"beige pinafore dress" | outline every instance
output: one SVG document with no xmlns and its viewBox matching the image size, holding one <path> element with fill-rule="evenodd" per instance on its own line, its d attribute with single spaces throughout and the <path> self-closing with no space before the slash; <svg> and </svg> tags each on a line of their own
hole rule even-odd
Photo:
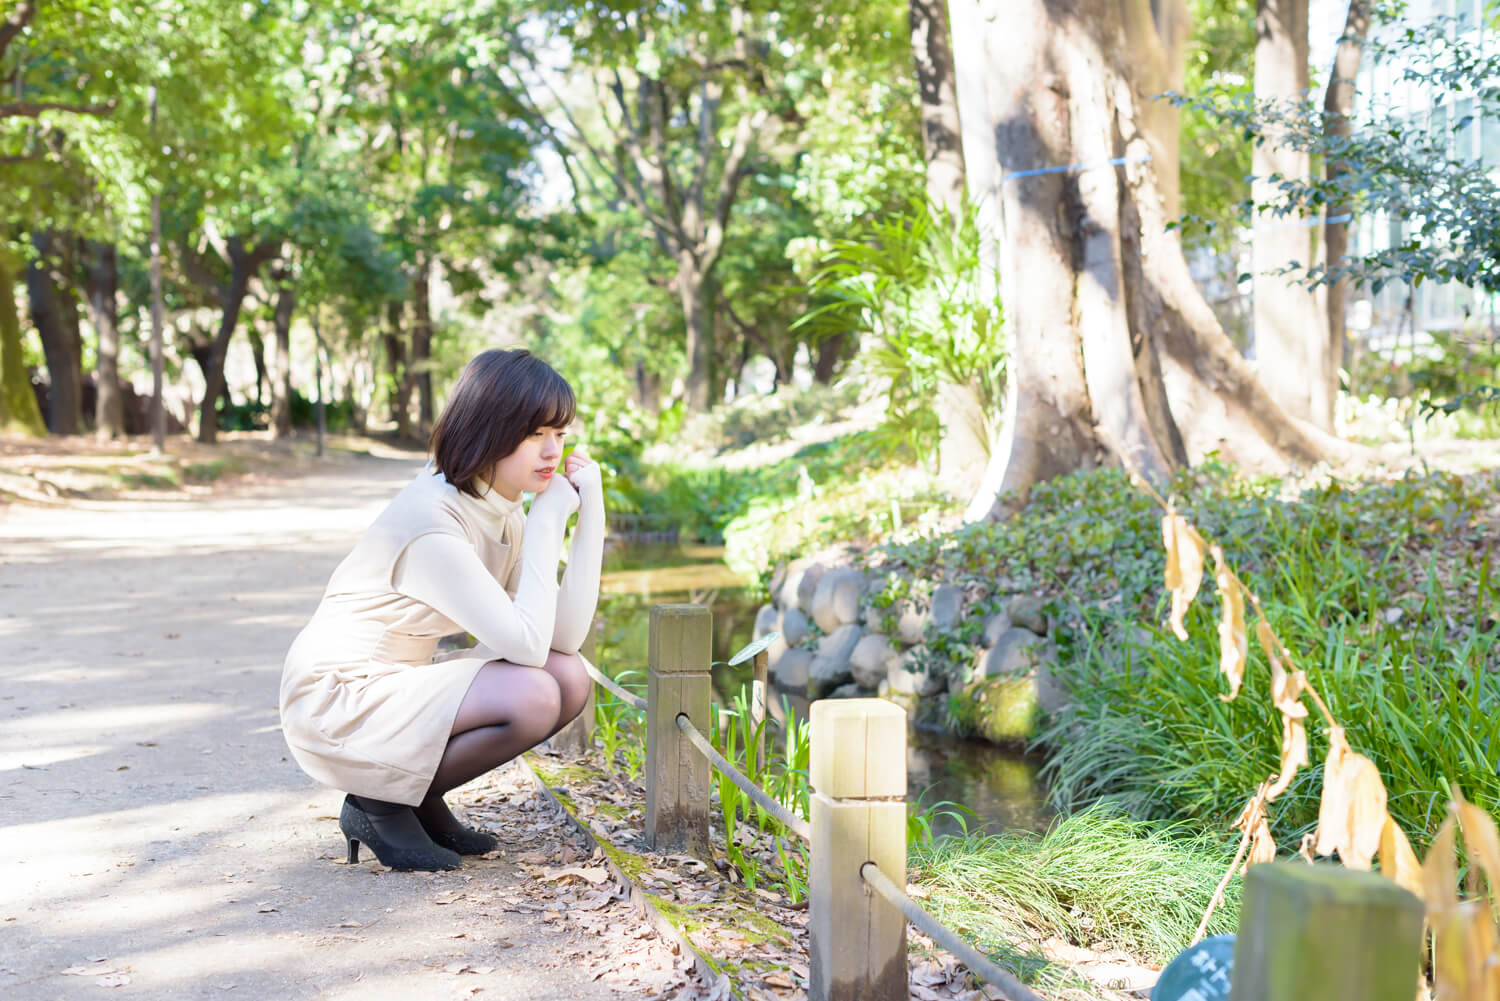
<svg viewBox="0 0 1500 1001">
<path fill-rule="evenodd" d="M 299 766 L 320 783 L 358 795 L 415 806 L 424 797 L 444 751 L 458 707 L 481 666 L 494 658 L 463 649 L 433 660 L 439 638 L 463 630 L 432 607 L 395 591 L 392 581 L 398 560 L 413 540 L 429 533 L 446 533 L 465 539 L 512 598 L 515 594 L 525 516 L 519 506 L 499 520 L 478 500 L 459 493 L 442 474 L 425 469 L 395 497 L 333 573 L 316 613 L 292 644 L 285 661 L 280 690 L 280 708 L 284 736 Z"/>
</svg>

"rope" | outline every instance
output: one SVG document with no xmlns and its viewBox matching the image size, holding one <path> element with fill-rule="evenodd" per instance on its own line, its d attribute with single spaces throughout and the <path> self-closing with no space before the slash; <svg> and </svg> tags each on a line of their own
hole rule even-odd
<svg viewBox="0 0 1500 1001">
<path fill-rule="evenodd" d="M 692 745 L 708 758 L 712 764 L 755 802 L 789 830 L 807 842 L 811 842 L 811 831 L 808 823 L 790 812 L 786 807 L 774 800 L 742 774 L 710 744 L 696 728 L 686 714 L 679 714 L 676 718 L 677 725 Z"/>
<path fill-rule="evenodd" d="M 996 964 L 935 919 L 898 887 L 872 862 L 865 862 L 859 870 L 861 878 L 886 900 L 901 911 L 908 921 L 958 958 L 974 973 L 983 980 L 1001 989 L 1011 1001 L 1044 1001 L 1041 997 L 1026 987 L 1013 975 Z"/>
<path fill-rule="evenodd" d="M 647 709 L 647 704 L 646 700 L 627 691 L 601 672 L 585 658 L 580 655 L 580 659 L 586 671 L 593 681 L 597 683 L 625 702 L 643 711 Z"/>
</svg>

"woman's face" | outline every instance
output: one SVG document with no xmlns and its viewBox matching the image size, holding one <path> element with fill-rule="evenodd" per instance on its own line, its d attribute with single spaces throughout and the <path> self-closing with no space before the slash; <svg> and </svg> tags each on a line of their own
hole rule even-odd
<svg viewBox="0 0 1500 1001">
<path fill-rule="evenodd" d="M 516 501 L 523 492 L 540 492 L 546 489 L 561 460 L 566 429 L 561 427 L 544 427 L 536 430 L 526 437 L 515 450 L 496 464 L 490 479 L 490 486 L 508 500 Z"/>
</svg>

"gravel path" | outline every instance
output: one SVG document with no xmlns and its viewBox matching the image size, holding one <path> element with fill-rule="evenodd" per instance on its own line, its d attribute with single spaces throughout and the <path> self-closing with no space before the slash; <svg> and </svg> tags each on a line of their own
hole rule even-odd
<svg viewBox="0 0 1500 1001">
<path fill-rule="evenodd" d="M 79 502 L 65 506 L 0 508 L 0 920 L 0 997 L 20 1001 L 119 996 L 158 999 L 466 998 L 593 999 L 712 996 L 610 887 L 555 876 L 560 867 L 588 867 L 587 851 L 517 770 L 505 770 L 467 791 L 468 801 L 502 837 L 503 850 L 448 874 L 392 873 L 370 859 L 348 867 L 336 820 L 341 794 L 313 785 L 290 760 L 278 727 L 276 694 L 283 652 L 311 612 L 333 567 L 390 496 L 417 470 L 414 460 L 365 458 L 336 460 L 316 473 L 288 480 L 249 482 L 200 499 Z"/>
</svg>

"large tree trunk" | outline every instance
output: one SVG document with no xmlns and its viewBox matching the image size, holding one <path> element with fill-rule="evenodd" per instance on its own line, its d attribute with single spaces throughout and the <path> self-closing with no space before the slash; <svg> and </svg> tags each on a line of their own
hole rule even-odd
<svg viewBox="0 0 1500 1001">
<path fill-rule="evenodd" d="M 49 430 L 55 434 L 77 434 L 82 428 L 82 348 L 77 305 L 69 282 L 59 281 L 54 269 L 67 266 L 58 255 L 64 250 L 50 232 L 39 232 L 32 238 L 37 254 L 28 269 L 28 284 L 33 322 L 40 336 L 50 380 L 47 421 Z"/>
<path fill-rule="evenodd" d="M 965 179 L 953 58 L 943 0 L 909 0 L 909 26 L 921 108 L 924 157 L 926 164 L 926 193 L 929 200 L 945 208 L 955 222 L 961 215 Z"/>
<path fill-rule="evenodd" d="M 435 415 L 430 362 L 433 331 L 430 306 L 431 259 L 424 254 L 421 259 L 413 286 L 413 317 L 411 362 L 408 371 L 413 375 L 418 396 L 418 433 L 425 438 L 431 430 Z"/>
<path fill-rule="evenodd" d="M 964 170 L 960 121 L 950 36 L 943 0 L 909 0 L 909 26 L 921 108 L 927 199 L 947 212 L 947 224 L 957 225 L 963 217 Z M 942 428 L 937 467 L 945 481 L 957 491 L 970 494 L 979 484 L 988 456 L 986 417 L 979 393 L 973 385 L 941 381 L 934 404 Z"/>
<path fill-rule="evenodd" d="M 1126 43 L 1126 22 L 1140 25 L 1170 5 L 1138 0 L 954 0 L 950 4 L 968 180 L 985 224 L 999 238 L 985 250 L 998 261 L 1010 362 L 1005 418 L 969 516 L 1001 516 L 1038 481 L 1103 462 L 1118 462 L 1160 483 L 1176 467 L 1214 450 L 1231 459 L 1256 462 L 1320 458 L 1332 441 L 1291 420 L 1273 403 L 1234 350 L 1190 277 L 1155 175 L 1151 137 L 1138 111 L 1142 98 L 1131 75 L 1135 54 Z M 1090 165 L 1080 170 L 1018 174 L 1074 164 Z"/>
<path fill-rule="evenodd" d="M 1252 157 L 1252 198 L 1257 208 L 1252 239 L 1253 309 L 1255 354 L 1266 389 L 1287 414 L 1329 429 L 1332 405 L 1326 397 L 1327 323 L 1318 292 L 1298 283 L 1293 275 L 1276 273 L 1288 267 L 1305 267 L 1313 263 L 1316 228 L 1297 215 L 1279 216 L 1262 213 L 1262 207 L 1280 202 L 1278 177 L 1304 179 L 1310 175 L 1310 155 L 1280 143 L 1272 136 L 1254 146 Z M 1254 82 L 1256 102 L 1301 103 L 1309 86 L 1308 0 L 1258 0 Z"/>
<path fill-rule="evenodd" d="M 41 437 L 46 431 L 22 356 L 21 331 L 15 296 L 17 262 L 0 246 L 0 431 Z"/>
<path fill-rule="evenodd" d="M 275 345 L 271 365 L 272 400 L 270 421 L 273 438 L 280 441 L 292 434 L 291 404 L 292 400 L 290 349 L 290 329 L 295 307 L 296 292 L 288 268 L 279 268 L 274 276 L 278 289 L 273 315 Z"/>
<path fill-rule="evenodd" d="M 1330 138 L 1343 139 L 1351 135 L 1357 77 L 1370 24 L 1369 0 L 1350 0 L 1344 30 L 1336 51 L 1332 73 L 1325 91 L 1325 132 Z M 1324 427 L 1332 428 L 1345 346 L 1345 314 L 1349 283 L 1345 278 L 1326 285 L 1327 345 L 1319 412 L 1313 418 Z M 1327 205 L 1324 232 L 1324 261 L 1330 267 L 1337 267 L 1348 252 L 1348 220 L 1353 207 L 1342 199 Z M 1329 157 L 1325 164 L 1325 176 L 1332 181 L 1348 171 L 1347 165 L 1341 159 Z"/>
<path fill-rule="evenodd" d="M 238 317 L 251 279 L 255 273 L 278 249 L 274 244 L 262 244 L 247 250 L 241 237 L 232 235 L 227 241 L 230 269 L 230 283 L 222 292 L 220 325 L 212 343 L 204 373 L 206 386 L 200 409 L 198 441 L 207 444 L 215 444 L 217 431 L 216 405 L 225 388 L 224 364 L 228 346 L 238 323 Z"/>
<path fill-rule="evenodd" d="M 87 290 L 91 319 L 97 335 L 97 360 L 95 378 L 97 392 L 95 415 L 96 433 L 102 439 L 114 439 L 125 435 L 124 404 L 118 374 L 118 356 L 119 340 L 117 295 L 118 287 L 117 253 L 114 245 L 106 242 L 89 242 L 91 260 L 87 278 Z"/>
</svg>

